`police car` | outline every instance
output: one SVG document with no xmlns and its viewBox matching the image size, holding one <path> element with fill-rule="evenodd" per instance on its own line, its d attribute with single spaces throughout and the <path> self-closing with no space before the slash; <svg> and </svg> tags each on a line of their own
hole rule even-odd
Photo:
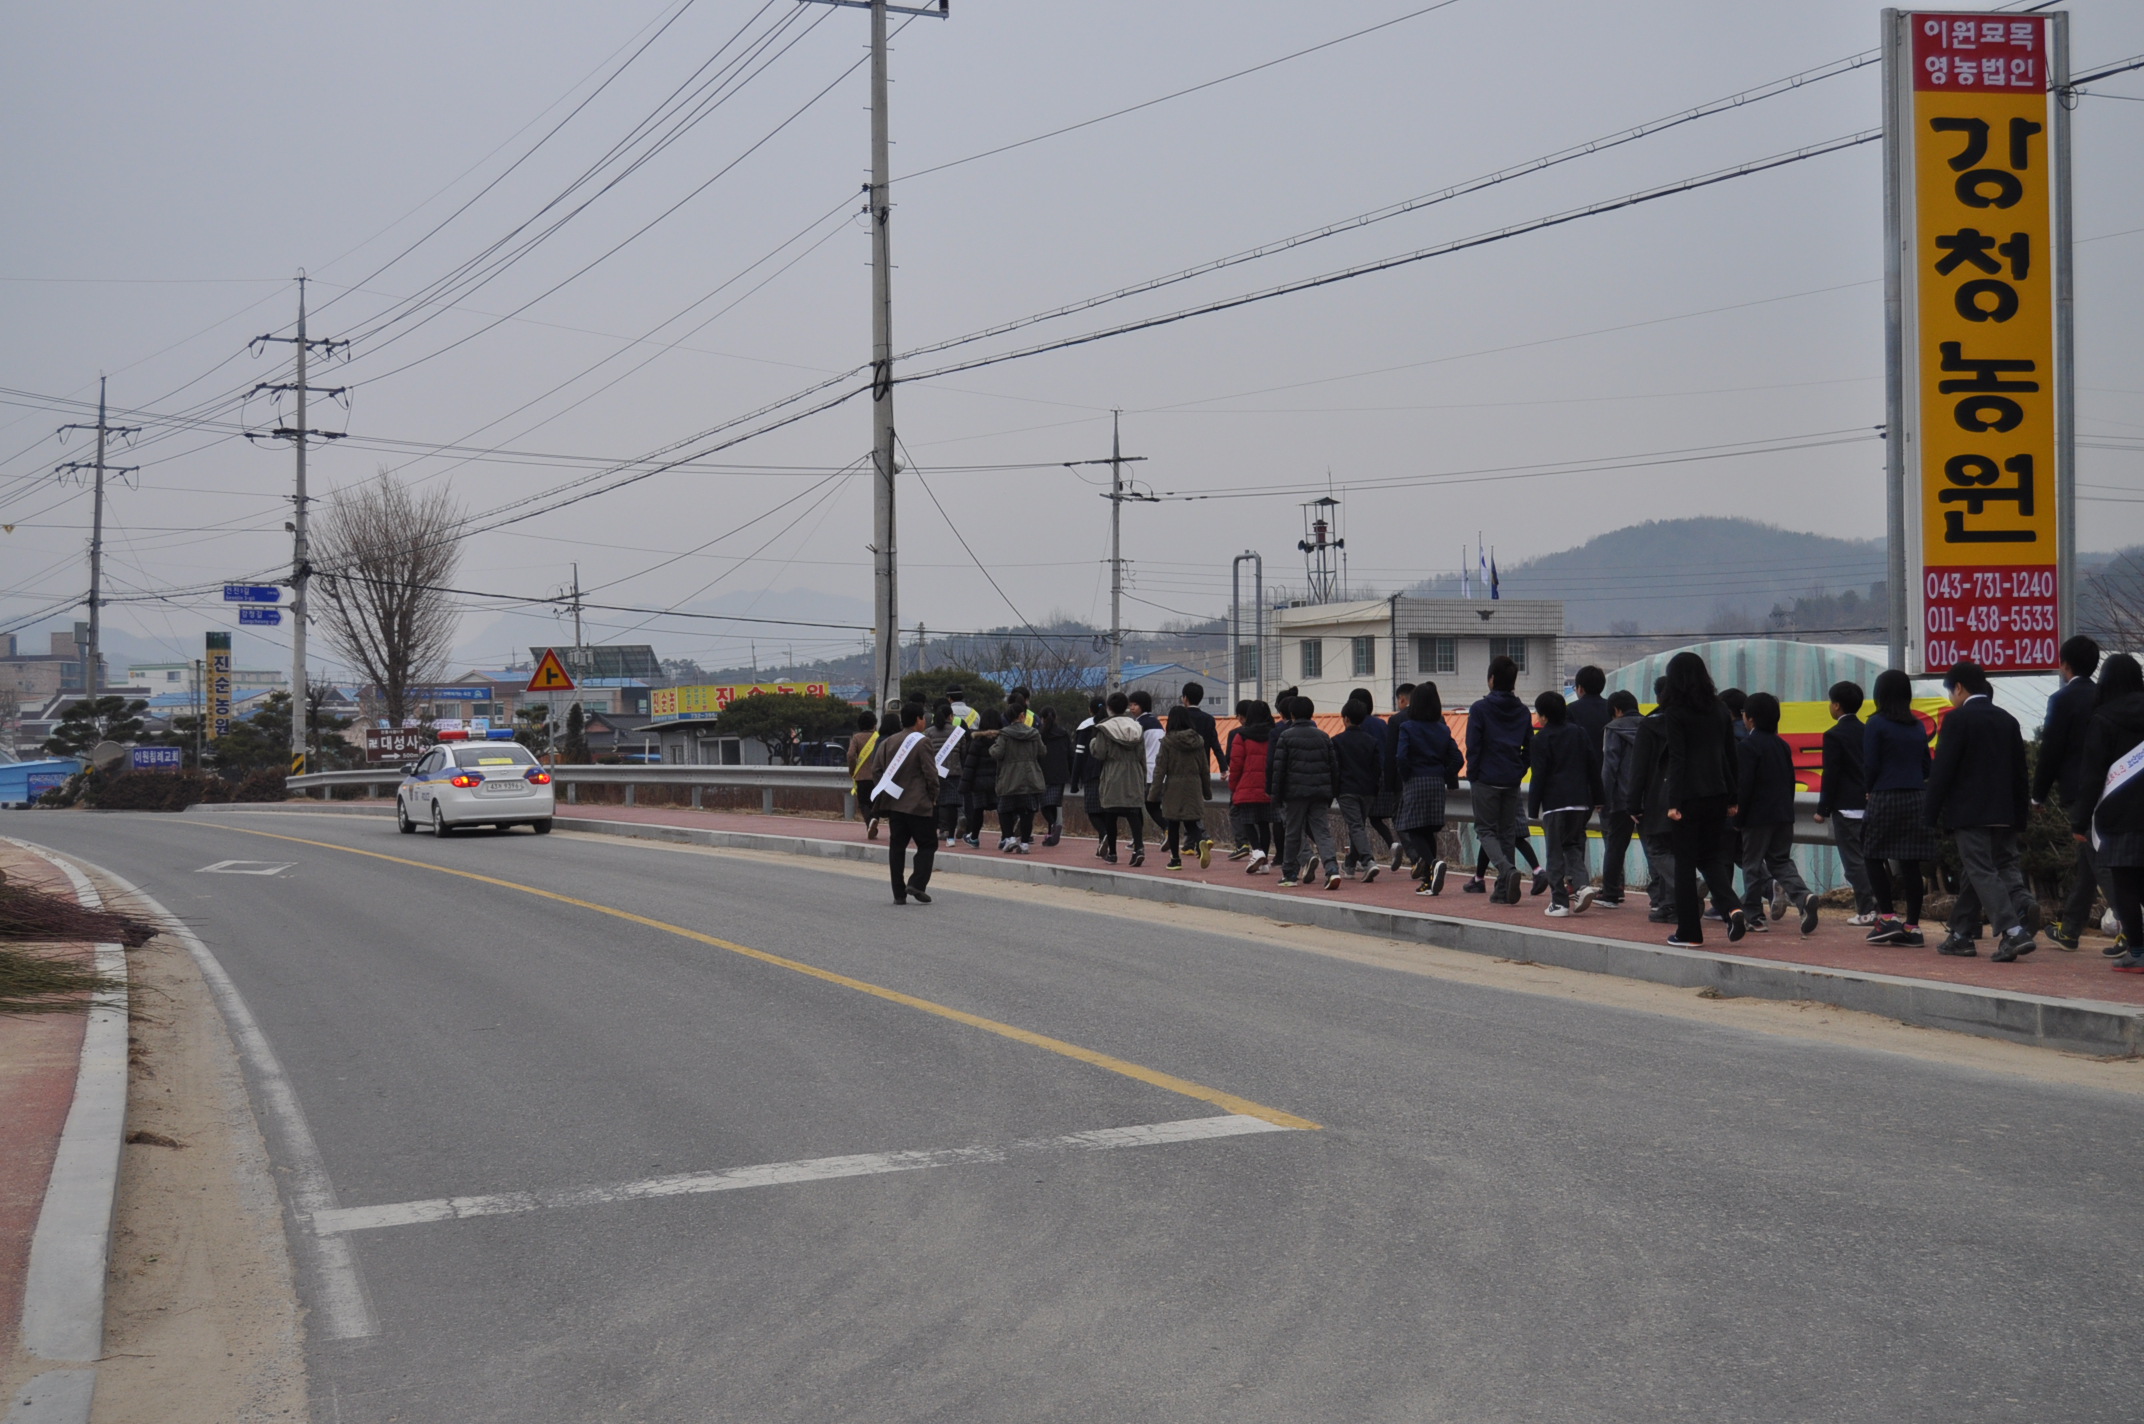
<svg viewBox="0 0 2144 1424">
<path fill-rule="evenodd" d="M 509 740 L 443 741 L 403 768 L 406 778 L 397 793 L 397 823 L 402 834 L 413 834 L 419 824 L 428 824 L 440 836 L 467 826 L 491 825 L 501 830 L 527 823 L 538 835 L 550 832 L 556 803 L 552 776 L 525 747 Z"/>
</svg>

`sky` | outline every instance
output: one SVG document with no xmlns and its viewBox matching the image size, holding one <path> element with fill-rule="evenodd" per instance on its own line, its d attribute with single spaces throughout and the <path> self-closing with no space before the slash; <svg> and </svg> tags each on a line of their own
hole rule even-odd
<svg viewBox="0 0 2144 1424">
<path fill-rule="evenodd" d="M 288 418 L 255 384 L 291 380 L 288 345 L 248 346 L 292 331 L 298 270 L 309 274 L 311 334 L 352 340 L 312 381 L 349 389 L 314 419 L 346 434 L 311 457 L 316 495 L 379 476 L 447 489 L 473 520 L 461 568 L 466 660 L 492 663 L 549 624 L 577 562 L 590 640 L 646 641 L 709 666 L 854 650 L 870 616 L 870 407 L 858 398 L 704 456 L 769 420 L 737 420 L 828 380 L 827 399 L 869 355 L 867 15 L 799 0 L 620 0 L 608 5 L 456 3 L 6 6 L 0 20 L 0 183 L 0 525 L 0 628 L 36 632 L 81 613 L 91 496 L 52 467 L 81 457 L 100 372 L 137 437 L 113 458 L 141 468 L 108 492 L 108 627 L 186 657 L 233 618 L 214 585 L 288 574 L 289 446 L 245 439 Z M 1129 627 L 1221 613 L 1235 554 L 1260 551 L 1270 583 L 1301 581 L 1302 503 L 1332 487 L 1358 588 L 1383 591 L 1453 569 L 1479 533 L 1506 567 L 1642 519 L 1732 514 L 1854 539 L 1883 533 L 1880 145 L 1868 143 L 1729 182 L 1157 328 L 928 379 L 935 369 L 1386 259 L 1877 128 L 1879 71 L 1869 65 L 1475 192 L 899 365 L 901 621 L 943 632 L 1108 614 L 1106 468 L 1114 418 L 1147 502 L 1125 508 Z M 904 354 L 1259 248 L 1872 50 L 1878 7 L 1829 1 L 1412 0 L 961 3 L 945 19 L 900 20 L 892 57 L 894 344 Z M 2144 70 L 2095 84 L 2074 115 L 2082 548 L 2144 544 L 2144 290 L 2133 276 L 2144 253 Z M 2144 54 L 2144 5 L 2074 0 L 2071 56 L 2078 72 Z M 288 645 L 246 628 L 237 661 L 273 666 Z M 653 451 L 699 458 L 620 486 Z M 1717 578 L 1692 607 L 1733 596 L 1735 569 L 1690 569 Z M 315 671 L 345 672 L 316 636 Z"/>
</svg>

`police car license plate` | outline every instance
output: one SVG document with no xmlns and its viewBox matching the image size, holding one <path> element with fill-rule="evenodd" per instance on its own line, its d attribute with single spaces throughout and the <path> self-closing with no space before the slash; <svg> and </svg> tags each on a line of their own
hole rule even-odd
<svg viewBox="0 0 2144 1424">
<path fill-rule="evenodd" d="M 520 779 L 502 779 L 486 780 L 482 788 L 483 794 L 517 794 L 529 790 L 528 783 Z"/>
</svg>

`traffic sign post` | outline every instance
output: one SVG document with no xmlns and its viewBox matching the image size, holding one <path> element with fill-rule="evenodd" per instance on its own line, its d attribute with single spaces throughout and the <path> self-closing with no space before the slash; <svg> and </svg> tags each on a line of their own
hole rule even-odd
<svg viewBox="0 0 2144 1424">
<path fill-rule="evenodd" d="M 529 692 L 554 692 L 575 690 L 575 683 L 565 669 L 555 649 L 546 649 L 526 689 Z"/>
<path fill-rule="evenodd" d="M 223 586 L 223 600 L 229 602 L 252 603 L 278 603 L 281 589 L 274 585 L 250 585 L 228 584 Z"/>
<path fill-rule="evenodd" d="M 273 607 L 261 607 L 248 604 L 239 608 L 239 621 L 241 625 L 255 625 L 278 626 L 282 620 L 281 609 Z"/>
<path fill-rule="evenodd" d="M 2067 17 L 1885 11 L 1889 240 L 1892 520 L 1895 646 L 1908 672 L 1937 673 L 1966 658 L 1994 673 L 2045 672 L 2058 667 L 2060 642 L 2074 613 L 2068 587 L 2074 536 L 2074 434 L 2070 420 L 2068 154 L 2059 89 L 2067 77 Z"/>
</svg>

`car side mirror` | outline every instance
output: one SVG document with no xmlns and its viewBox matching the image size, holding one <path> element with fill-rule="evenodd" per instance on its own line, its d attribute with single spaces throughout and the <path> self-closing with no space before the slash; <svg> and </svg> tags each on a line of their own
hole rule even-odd
<svg viewBox="0 0 2144 1424">
<path fill-rule="evenodd" d="M 415 762 L 405 763 L 400 768 L 401 774 L 407 776 L 415 774 L 417 765 Z"/>
</svg>

